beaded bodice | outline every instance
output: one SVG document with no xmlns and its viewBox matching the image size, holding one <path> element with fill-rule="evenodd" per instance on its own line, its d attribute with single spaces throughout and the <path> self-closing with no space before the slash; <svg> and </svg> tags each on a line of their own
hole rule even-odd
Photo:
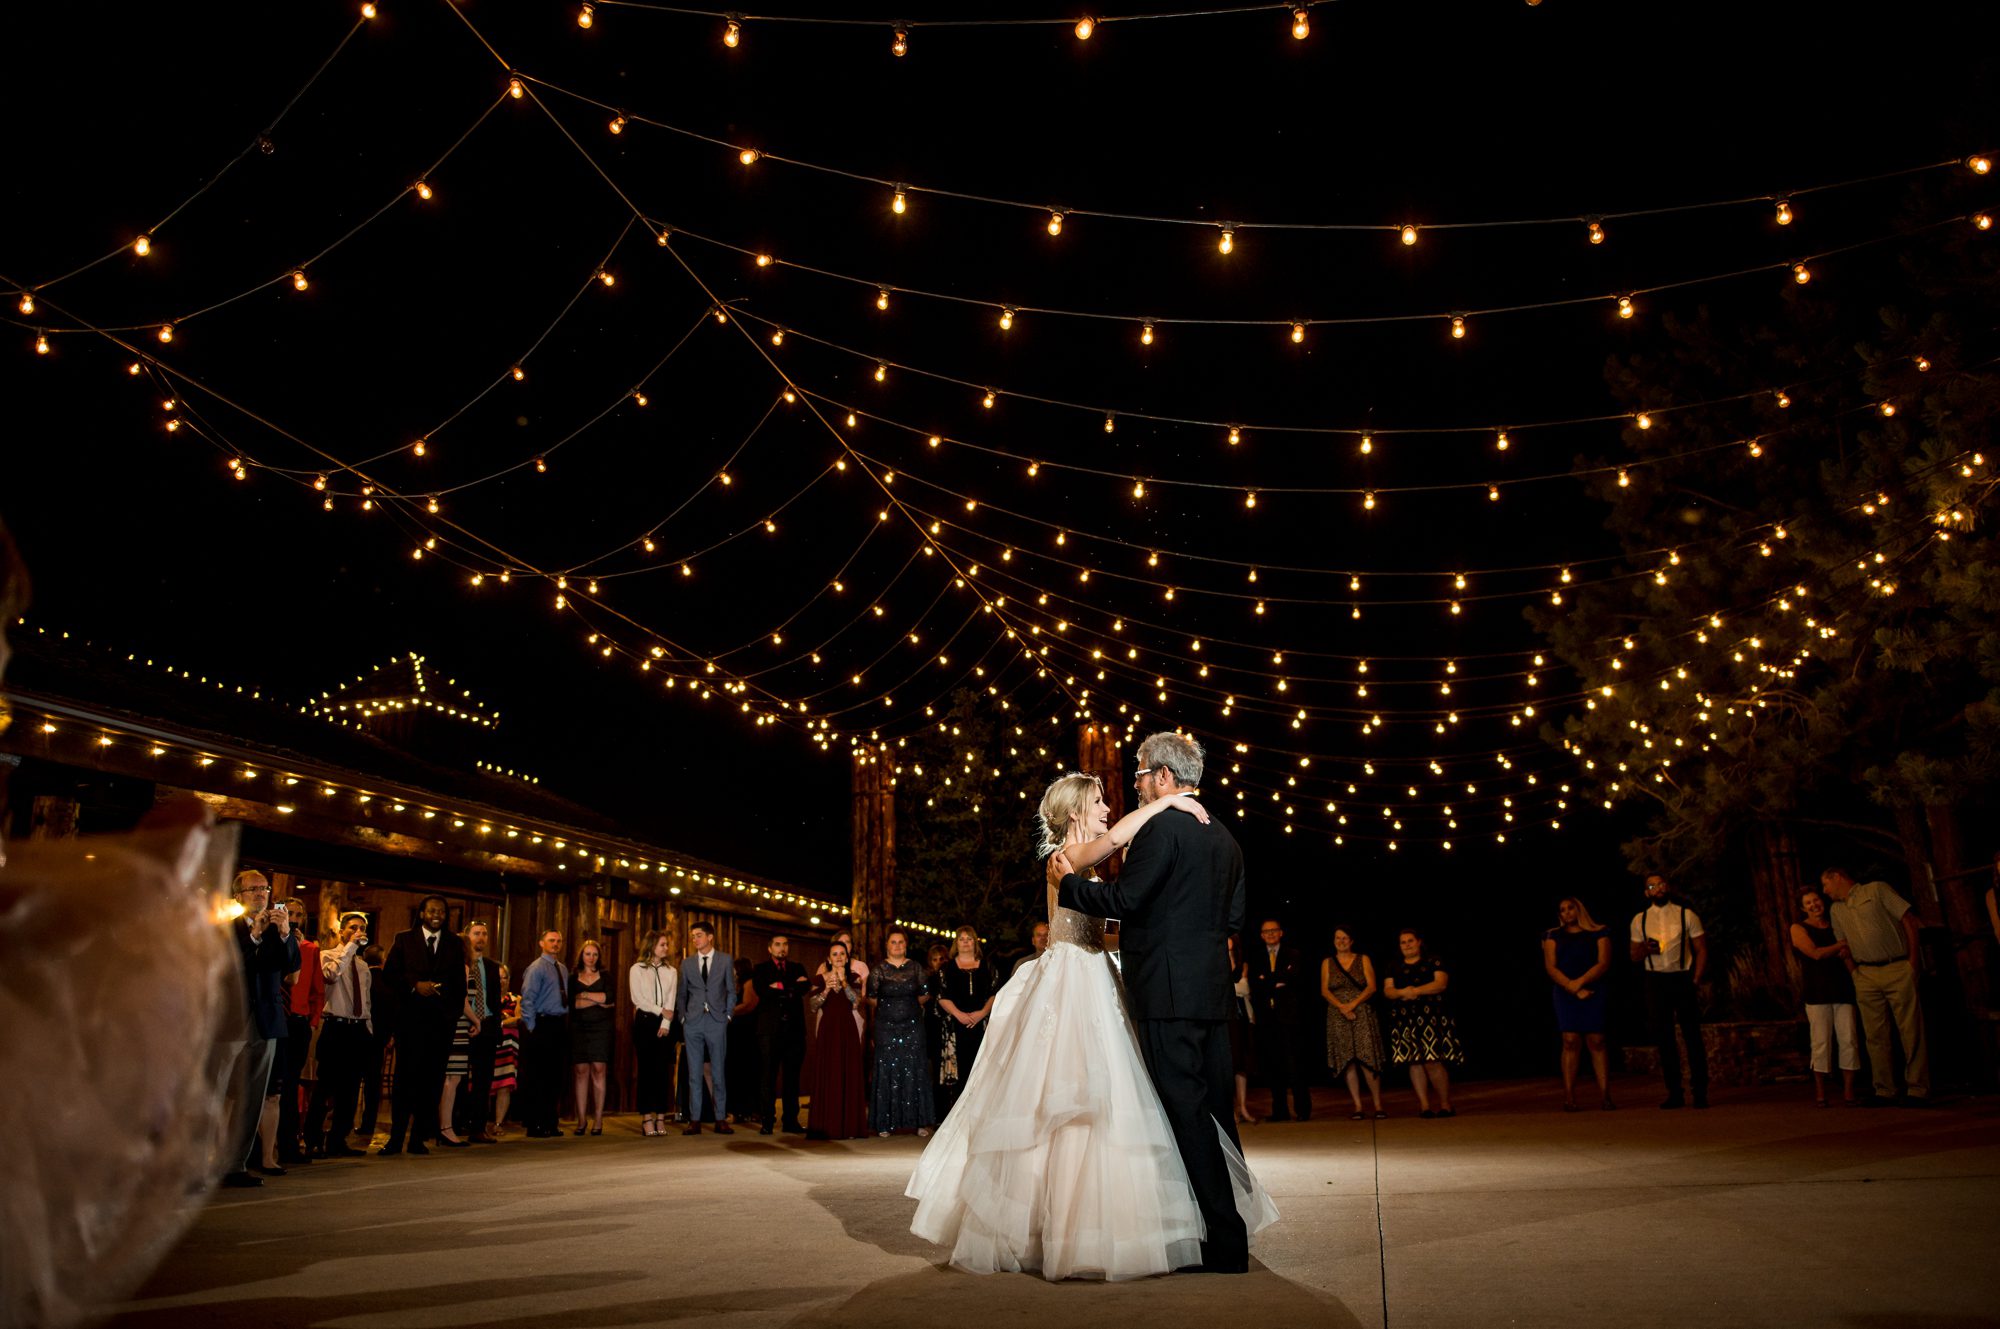
<svg viewBox="0 0 2000 1329">
<path fill-rule="evenodd" d="M 1076 911 L 1061 907 L 1055 901 L 1055 892 L 1051 891 L 1049 901 L 1050 944 L 1067 943 L 1092 952 L 1104 952 L 1104 920 Z"/>
</svg>

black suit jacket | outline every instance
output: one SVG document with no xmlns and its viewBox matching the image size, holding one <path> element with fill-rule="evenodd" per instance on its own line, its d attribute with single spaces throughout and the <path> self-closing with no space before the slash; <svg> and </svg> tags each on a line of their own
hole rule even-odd
<svg viewBox="0 0 2000 1329">
<path fill-rule="evenodd" d="M 1118 879 L 1099 883 L 1071 873 L 1062 880 L 1057 901 L 1064 907 L 1121 921 L 1120 945 L 1124 981 L 1133 1016 L 1139 1020 L 1181 1019 L 1227 1021 L 1232 1011 L 1233 989 L 1227 955 L 1227 938 L 1244 927 L 1247 887 L 1241 850 L 1218 816 L 1205 825 L 1189 814 L 1169 809 L 1146 823 L 1127 850 Z"/>
<path fill-rule="evenodd" d="M 394 1018 L 397 1029 L 431 1028 L 449 1036 L 464 1007 L 466 988 L 466 957 L 461 938 L 448 930 L 441 932 L 435 955 L 425 944 L 420 926 L 395 935 L 376 988 L 393 993 Z M 416 984 L 425 981 L 439 983 L 439 994 L 428 997 L 417 995 Z"/>
<path fill-rule="evenodd" d="M 1256 944 L 1249 953 L 1248 968 L 1252 1004 L 1257 1022 L 1291 1023 L 1297 1019 L 1305 983 L 1303 963 L 1297 948 L 1281 945 L 1278 951 L 1276 969 L 1272 968 L 1270 952 L 1261 944 Z"/>
<path fill-rule="evenodd" d="M 781 963 L 766 959 L 751 970 L 752 984 L 757 996 L 756 1027 L 760 1033 L 786 1033 L 804 1030 L 803 1001 L 810 988 L 810 977 L 800 964 L 787 960 Z"/>
</svg>

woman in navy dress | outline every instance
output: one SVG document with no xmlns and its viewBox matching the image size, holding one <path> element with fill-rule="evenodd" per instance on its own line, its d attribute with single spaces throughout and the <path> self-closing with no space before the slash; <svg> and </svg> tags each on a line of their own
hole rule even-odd
<svg viewBox="0 0 2000 1329">
<path fill-rule="evenodd" d="M 1603 1109 L 1614 1108 L 1608 1089 L 1608 1069 L 1604 1032 L 1606 1025 L 1606 996 L 1602 985 L 1611 967 L 1612 951 L 1609 933 L 1596 923 L 1580 900 L 1569 896 L 1558 903 L 1559 925 L 1545 933 L 1542 946 L 1545 970 L 1553 983 L 1552 998 L 1562 1041 L 1561 1061 L 1566 1112 L 1576 1112 L 1575 1090 L 1583 1046 L 1588 1047 Z"/>
<path fill-rule="evenodd" d="M 886 958 L 869 971 L 865 991 L 874 1015 L 874 1068 L 871 1123 L 879 1136 L 914 1129 L 919 1136 L 928 1136 L 936 1119 L 927 1070 L 925 1008 L 930 1001 L 930 984 L 923 965 L 908 956 L 908 935 L 902 928 L 892 928 L 885 937 Z"/>
</svg>

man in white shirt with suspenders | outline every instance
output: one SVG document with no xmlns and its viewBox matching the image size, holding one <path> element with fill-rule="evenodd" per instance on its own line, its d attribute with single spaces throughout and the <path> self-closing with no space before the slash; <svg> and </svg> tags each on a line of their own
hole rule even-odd
<svg viewBox="0 0 2000 1329">
<path fill-rule="evenodd" d="M 1687 1048 L 1687 1080 L 1694 1108 L 1707 1108 L 1708 1067 L 1702 1036 L 1697 988 L 1705 974 L 1708 952 L 1702 918 L 1674 895 L 1667 877 L 1655 872 L 1645 878 L 1647 906 L 1631 920 L 1630 936 L 1632 959 L 1643 966 L 1642 984 L 1649 1029 L 1655 1041 L 1667 1092 L 1660 1108 L 1676 1109 L 1684 1107 L 1681 1056 L 1674 1036 L 1677 1023 Z"/>
</svg>

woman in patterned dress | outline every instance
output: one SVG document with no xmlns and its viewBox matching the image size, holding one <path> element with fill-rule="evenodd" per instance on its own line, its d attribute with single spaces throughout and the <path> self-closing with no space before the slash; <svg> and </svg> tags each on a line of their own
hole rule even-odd
<svg viewBox="0 0 2000 1329">
<path fill-rule="evenodd" d="M 511 1106 L 511 1095 L 517 1086 L 520 1043 L 520 997 L 511 991 L 509 967 L 501 964 L 499 971 L 502 996 L 498 1005 L 501 1021 L 501 1035 L 495 1050 L 495 1068 L 491 1087 L 496 1096 L 492 1119 L 494 1135 L 500 1134 Z"/>
<path fill-rule="evenodd" d="M 453 1125 L 453 1115 L 456 1097 L 461 1084 L 469 1080 L 472 1029 L 473 1025 L 471 971 L 467 968 L 467 998 L 456 1025 L 449 1049 L 445 1075 L 439 1106 L 439 1129 L 437 1143 L 449 1147 L 468 1147 L 470 1142 L 457 1134 Z"/>
<path fill-rule="evenodd" d="M 1333 954 L 1322 961 L 1321 994 L 1328 1005 L 1327 1022 L 1328 1067 L 1338 1076 L 1344 1077 L 1354 1105 L 1351 1121 L 1365 1118 L 1360 1090 L 1364 1076 L 1373 1104 L 1374 1118 L 1387 1117 L 1381 1106 L 1379 1073 L 1383 1063 L 1381 1038 L 1374 999 L 1379 989 L 1370 957 L 1355 951 L 1353 930 L 1343 926 L 1333 931 Z"/>
<path fill-rule="evenodd" d="M 1454 1021 L 1444 1006 L 1449 977 L 1445 963 L 1427 952 L 1420 932 L 1406 928 L 1399 933 L 1400 964 L 1385 978 L 1383 995 L 1391 1001 L 1390 1059 L 1394 1064 L 1408 1067 L 1412 1086 L 1419 1100 L 1421 1119 L 1455 1117 L 1451 1104 L 1448 1065 L 1463 1064 L 1463 1055 Z M 1431 1107 L 1431 1092 L 1437 1094 L 1438 1109 Z"/>
</svg>

